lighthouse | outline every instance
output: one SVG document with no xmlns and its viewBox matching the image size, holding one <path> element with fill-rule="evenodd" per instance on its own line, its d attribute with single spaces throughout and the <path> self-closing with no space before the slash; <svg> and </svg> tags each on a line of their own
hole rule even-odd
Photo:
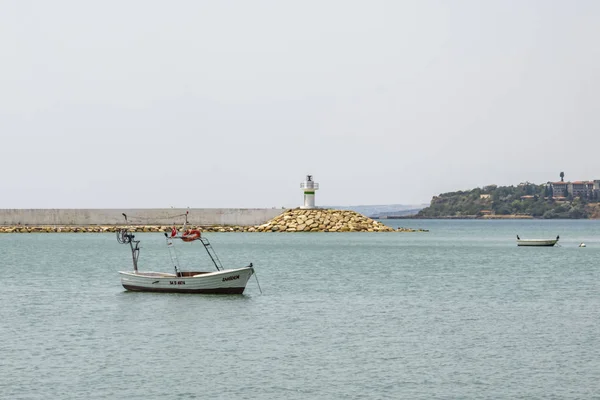
<svg viewBox="0 0 600 400">
<path fill-rule="evenodd" d="M 306 175 L 306 181 L 302 182 L 300 186 L 304 193 L 304 205 L 300 208 L 306 209 L 310 209 L 315 208 L 315 191 L 319 189 L 319 185 L 313 181 L 312 175 Z"/>
</svg>

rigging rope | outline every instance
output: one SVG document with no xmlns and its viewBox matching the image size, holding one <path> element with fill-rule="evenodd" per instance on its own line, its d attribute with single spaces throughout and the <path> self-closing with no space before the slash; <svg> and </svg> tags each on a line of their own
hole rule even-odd
<svg viewBox="0 0 600 400">
<path fill-rule="evenodd" d="M 164 220 L 170 220 L 174 218 L 181 217 L 185 217 L 189 214 L 187 213 L 183 213 L 185 214 L 170 215 L 163 217 L 143 217 L 129 216 L 128 214 L 128 220 L 135 222 L 137 219 L 137 222 L 151 221 Z"/>
<path fill-rule="evenodd" d="M 127 230 L 123 229 L 116 231 L 116 234 L 118 243 L 122 244 L 126 244 L 130 243 L 133 236 L 129 234 L 128 234 Z"/>
</svg>

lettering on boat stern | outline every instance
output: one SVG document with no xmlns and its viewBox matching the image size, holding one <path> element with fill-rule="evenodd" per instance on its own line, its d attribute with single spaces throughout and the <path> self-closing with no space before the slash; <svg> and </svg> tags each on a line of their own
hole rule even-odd
<svg viewBox="0 0 600 400">
<path fill-rule="evenodd" d="M 223 282 L 233 280 L 239 279 L 239 275 L 234 275 L 236 276 L 231 276 L 223 278 L 222 279 Z"/>
<path fill-rule="evenodd" d="M 169 281 L 170 285 L 184 285 L 185 283 L 185 281 Z"/>
</svg>

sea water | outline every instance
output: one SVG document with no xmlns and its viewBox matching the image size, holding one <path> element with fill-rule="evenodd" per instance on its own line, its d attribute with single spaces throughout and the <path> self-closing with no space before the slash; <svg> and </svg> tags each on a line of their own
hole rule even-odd
<svg viewBox="0 0 600 400">
<path fill-rule="evenodd" d="M 387 225 L 430 229 L 427 233 L 206 233 L 227 268 L 254 264 L 263 294 L 252 277 L 244 295 L 188 295 L 125 292 L 117 271 L 131 269 L 130 247 L 117 244 L 114 234 L 0 234 L 0 399 L 312 399 L 591 398 L 600 396 L 600 221 L 537 221 L 389 220 Z M 162 234 L 136 234 L 141 241 L 140 270 L 171 271 L 173 266 Z M 178 262 L 185 266 L 211 269 L 210 260 L 199 243 L 178 245 Z M 557 247 L 516 247 L 516 234 L 523 238 L 561 238 Z"/>
</svg>

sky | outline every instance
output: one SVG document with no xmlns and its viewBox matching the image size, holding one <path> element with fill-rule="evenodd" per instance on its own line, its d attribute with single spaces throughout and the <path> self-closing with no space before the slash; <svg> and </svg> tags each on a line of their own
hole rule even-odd
<svg viewBox="0 0 600 400">
<path fill-rule="evenodd" d="M 316 194 L 316 205 L 422 204 L 440 193 L 496 185 L 557 181 L 562 170 L 566 180 L 600 179 L 600 2 L 595 0 L 379 1 L 324 0 L 284 1 L 279 0 L 69 1 L 0 0 L 0 208 L 130 208 L 295 207 L 304 203 L 300 184 L 308 173 L 321 185 Z"/>
</svg>

